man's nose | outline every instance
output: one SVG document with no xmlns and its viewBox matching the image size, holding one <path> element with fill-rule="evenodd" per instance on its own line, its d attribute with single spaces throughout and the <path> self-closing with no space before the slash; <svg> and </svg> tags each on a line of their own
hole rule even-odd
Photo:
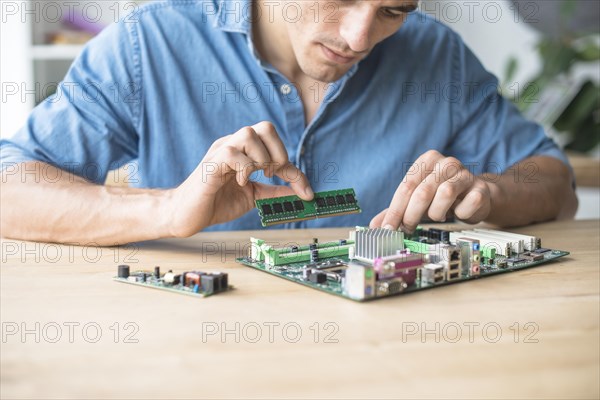
<svg viewBox="0 0 600 400">
<path fill-rule="evenodd" d="M 359 53 L 365 52 L 370 49 L 371 33 L 374 22 L 374 17 L 373 12 L 362 7 L 358 7 L 355 9 L 350 11 L 344 15 L 342 21 L 341 21 L 340 34 L 354 53 Z"/>
</svg>

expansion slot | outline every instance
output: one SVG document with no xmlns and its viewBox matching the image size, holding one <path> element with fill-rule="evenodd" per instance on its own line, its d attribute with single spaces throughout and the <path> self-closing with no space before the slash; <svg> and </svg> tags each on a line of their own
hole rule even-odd
<svg viewBox="0 0 600 400">
<path fill-rule="evenodd" d="M 518 234 L 496 230 L 486 229 L 473 229 L 473 231 L 485 233 L 493 234 L 511 239 L 513 241 L 522 241 L 524 246 L 524 250 L 532 251 L 537 249 L 541 247 L 541 239 L 537 237 L 533 236 Z"/>
<path fill-rule="evenodd" d="M 314 242 L 308 245 L 300 246 L 289 246 L 281 248 L 275 248 L 269 245 L 264 241 L 259 239 L 251 238 L 251 252 L 252 258 L 260 261 L 264 261 L 267 265 L 277 266 L 294 263 L 313 261 L 317 259 L 325 259 L 335 257 L 347 257 L 349 254 L 349 249 L 354 245 L 354 241 L 341 239 L 343 240 L 322 243 Z"/>
</svg>

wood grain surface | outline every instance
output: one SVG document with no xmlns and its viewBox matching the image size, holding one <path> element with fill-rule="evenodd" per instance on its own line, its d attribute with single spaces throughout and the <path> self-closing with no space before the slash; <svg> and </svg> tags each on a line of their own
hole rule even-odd
<svg viewBox="0 0 600 400">
<path fill-rule="evenodd" d="M 600 369 L 599 328 L 600 311 L 599 262 L 600 221 L 561 221 L 512 230 L 542 237 L 543 246 L 572 252 L 570 256 L 540 267 L 416 293 L 361 304 L 324 293 L 237 264 L 234 259 L 246 253 L 250 235 L 282 243 L 304 242 L 314 237 L 324 240 L 347 237 L 348 229 L 202 233 L 185 240 L 164 240 L 117 248 L 70 246 L 2 240 L 1 291 L 2 350 L 0 356 L 1 398 L 311 398 L 577 398 L 598 398 Z M 233 291 L 202 299 L 112 282 L 118 264 L 127 263 L 134 269 L 151 269 L 156 265 L 179 272 L 195 269 L 228 272 Z"/>
</svg>

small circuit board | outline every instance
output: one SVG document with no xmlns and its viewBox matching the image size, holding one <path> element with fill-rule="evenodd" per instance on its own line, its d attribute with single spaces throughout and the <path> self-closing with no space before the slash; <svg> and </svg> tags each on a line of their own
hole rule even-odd
<svg viewBox="0 0 600 400">
<path fill-rule="evenodd" d="M 310 243 L 303 245 L 291 245 L 277 248 L 260 239 L 251 238 L 251 251 L 247 257 L 236 259 L 239 263 L 325 292 L 358 301 L 364 301 L 438 287 L 536 266 L 570 254 L 565 251 L 543 248 L 539 237 L 485 229 L 454 231 L 418 228 L 413 234 L 405 236 L 403 232 L 379 228 L 373 229 L 358 227 L 350 233 L 348 238 L 322 243 L 316 238 Z"/>
<path fill-rule="evenodd" d="M 315 193 L 314 199 L 310 201 L 305 201 L 295 195 L 275 198 L 255 200 L 255 203 L 258 210 L 262 225 L 263 227 L 284 223 L 323 218 L 346 214 L 360 213 L 361 211 L 356 198 L 356 195 L 353 189 L 342 189 Z"/>
<path fill-rule="evenodd" d="M 176 274 L 171 270 L 161 275 L 160 267 L 156 266 L 153 271 L 143 271 L 143 270 L 131 272 L 128 265 L 118 265 L 117 276 L 113 277 L 114 281 L 130 284 L 198 297 L 205 297 L 233 289 L 228 283 L 228 276 L 226 272 L 210 273 L 199 271 L 188 271 L 181 274 Z"/>
</svg>

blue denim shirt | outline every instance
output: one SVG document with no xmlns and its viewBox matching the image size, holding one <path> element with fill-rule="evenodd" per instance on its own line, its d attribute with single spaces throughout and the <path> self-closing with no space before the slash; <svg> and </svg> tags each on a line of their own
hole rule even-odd
<svg viewBox="0 0 600 400">
<path fill-rule="evenodd" d="M 91 41 L 74 62 L 56 93 L 34 109 L 25 126 L 10 139 L 0 142 L 2 169 L 13 163 L 28 160 L 42 160 L 101 184 L 110 170 L 137 159 L 129 174 L 134 187 L 175 188 L 193 171 L 216 139 L 263 120 L 273 122 L 293 162 L 306 173 L 315 191 L 354 187 L 363 213 L 289 224 L 280 227 L 317 227 L 364 225 L 390 202 L 394 192 L 415 159 L 431 148 L 461 160 L 473 173 L 502 172 L 519 161 L 533 155 L 547 155 L 568 162 L 540 126 L 524 119 L 510 102 L 498 95 L 496 78 L 486 71 L 456 33 L 437 21 L 415 11 L 397 33 L 377 45 L 368 56 L 337 81 L 329 85 L 324 100 L 313 120 L 306 126 L 302 102 L 295 86 L 268 64 L 259 59 L 252 45 L 249 1 L 176 1 L 146 4 L 124 20 L 108 28 Z M 256 229 L 260 227 L 256 209 L 237 220 L 208 229 Z"/>
</svg>

